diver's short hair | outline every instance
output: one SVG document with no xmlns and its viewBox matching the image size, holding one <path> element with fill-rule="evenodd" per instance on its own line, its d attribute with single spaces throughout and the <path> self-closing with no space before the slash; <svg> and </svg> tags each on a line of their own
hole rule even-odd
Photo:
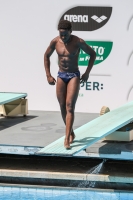
<svg viewBox="0 0 133 200">
<path fill-rule="evenodd" d="M 64 29 L 71 30 L 72 29 L 72 25 L 70 21 L 66 20 L 62 20 L 60 21 L 59 22 L 58 27 L 58 31 L 60 29 Z"/>
</svg>

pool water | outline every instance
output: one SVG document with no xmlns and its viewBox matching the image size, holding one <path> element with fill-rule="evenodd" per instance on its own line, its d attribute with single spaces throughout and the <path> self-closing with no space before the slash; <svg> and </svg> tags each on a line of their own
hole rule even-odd
<svg viewBox="0 0 133 200">
<path fill-rule="evenodd" d="M 0 200 L 133 200 L 133 193 L 131 192 L 113 192 L 113 190 L 109 192 L 102 190 L 101 191 L 81 189 L 60 188 L 54 189 L 56 188 L 36 188 L 16 187 L 1 186 L 0 189 Z"/>
</svg>

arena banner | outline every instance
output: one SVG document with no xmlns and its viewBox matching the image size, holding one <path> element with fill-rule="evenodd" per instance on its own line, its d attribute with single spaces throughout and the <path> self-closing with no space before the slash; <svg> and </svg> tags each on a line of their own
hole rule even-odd
<svg viewBox="0 0 133 200">
<path fill-rule="evenodd" d="M 112 7 L 96 7 L 82 6 L 78 6 L 73 8 L 72 8 L 66 11 L 61 18 L 62 21 L 62 19 L 70 21 L 72 24 L 73 30 L 78 31 L 92 31 L 96 30 L 100 28 L 106 24 L 110 18 L 112 11 Z"/>
</svg>

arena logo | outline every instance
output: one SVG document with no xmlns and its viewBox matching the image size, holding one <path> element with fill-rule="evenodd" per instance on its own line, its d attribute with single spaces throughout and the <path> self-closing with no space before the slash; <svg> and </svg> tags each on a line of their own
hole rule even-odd
<svg viewBox="0 0 133 200">
<path fill-rule="evenodd" d="M 67 20 L 71 22 L 72 24 L 72 29 L 75 31 L 93 31 L 98 29 L 105 25 L 107 23 L 111 16 L 112 11 L 112 7 L 91 7 L 79 6 L 70 9 L 62 15 L 61 19 L 59 20 Z"/>
<path fill-rule="evenodd" d="M 87 23 L 88 21 L 88 15 L 82 15 L 84 16 L 80 15 L 65 15 L 64 18 L 64 20 L 67 20 L 71 22 L 82 22 Z"/>
<path fill-rule="evenodd" d="M 100 41 L 85 41 L 96 53 L 96 59 L 94 63 L 94 65 L 98 64 L 104 61 L 109 55 L 112 49 L 113 43 L 114 42 Z M 90 58 L 91 57 L 82 50 L 80 50 L 79 58 L 78 63 L 79 66 L 87 66 L 88 64 L 88 62 Z"/>
</svg>

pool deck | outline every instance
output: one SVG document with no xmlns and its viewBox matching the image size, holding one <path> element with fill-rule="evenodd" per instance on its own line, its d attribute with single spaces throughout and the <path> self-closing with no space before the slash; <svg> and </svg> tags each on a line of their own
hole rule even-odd
<svg viewBox="0 0 133 200">
<path fill-rule="evenodd" d="M 92 185 L 97 187 L 110 189 L 114 188 L 119 189 L 133 189 L 133 175 L 132 171 L 133 161 L 133 141 L 129 142 L 109 142 L 102 139 L 90 147 L 73 157 L 42 156 L 35 155 L 37 151 L 56 140 L 64 135 L 65 127 L 59 112 L 41 111 L 30 111 L 27 117 L 18 116 L 14 117 L 0 118 L 0 183 L 32 184 L 47 185 L 51 185 L 78 186 L 84 187 L 85 182 L 85 187 L 92 182 Z M 74 129 L 75 129 L 99 116 L 99 114 L 77 113 L 76 112 L 75 117 Z M 104 158 L 108 160 L 104 163 L 102 163 Z"/>
<path fill-rule="evenodd" d="M 12 117 L 0 117 L 0 153 L 10 154 L 23 155 L 33 155 L 41 149 L 46 146 L 50 144 L 56 140 L 64 136 L 65 131 L 65 127 L 63 121 L 61 117 L 60 112 L 40 111 L 29 111 L 27 117 L 20 116 Z M 133 160 L 133 141 L 127 142 L 120 142 L 114 141 L 116 142 L 107 141 L 103 138 L 91 146 L 75 155 L 75 156 L 79 157 L 98 158 L 116 159 L 129 160 Z M 99 114 L 83 113 L 75 113 L 75 117 L 74 128 L 75 129 L 85 124 L 99 116 Z"/>
</svg>

